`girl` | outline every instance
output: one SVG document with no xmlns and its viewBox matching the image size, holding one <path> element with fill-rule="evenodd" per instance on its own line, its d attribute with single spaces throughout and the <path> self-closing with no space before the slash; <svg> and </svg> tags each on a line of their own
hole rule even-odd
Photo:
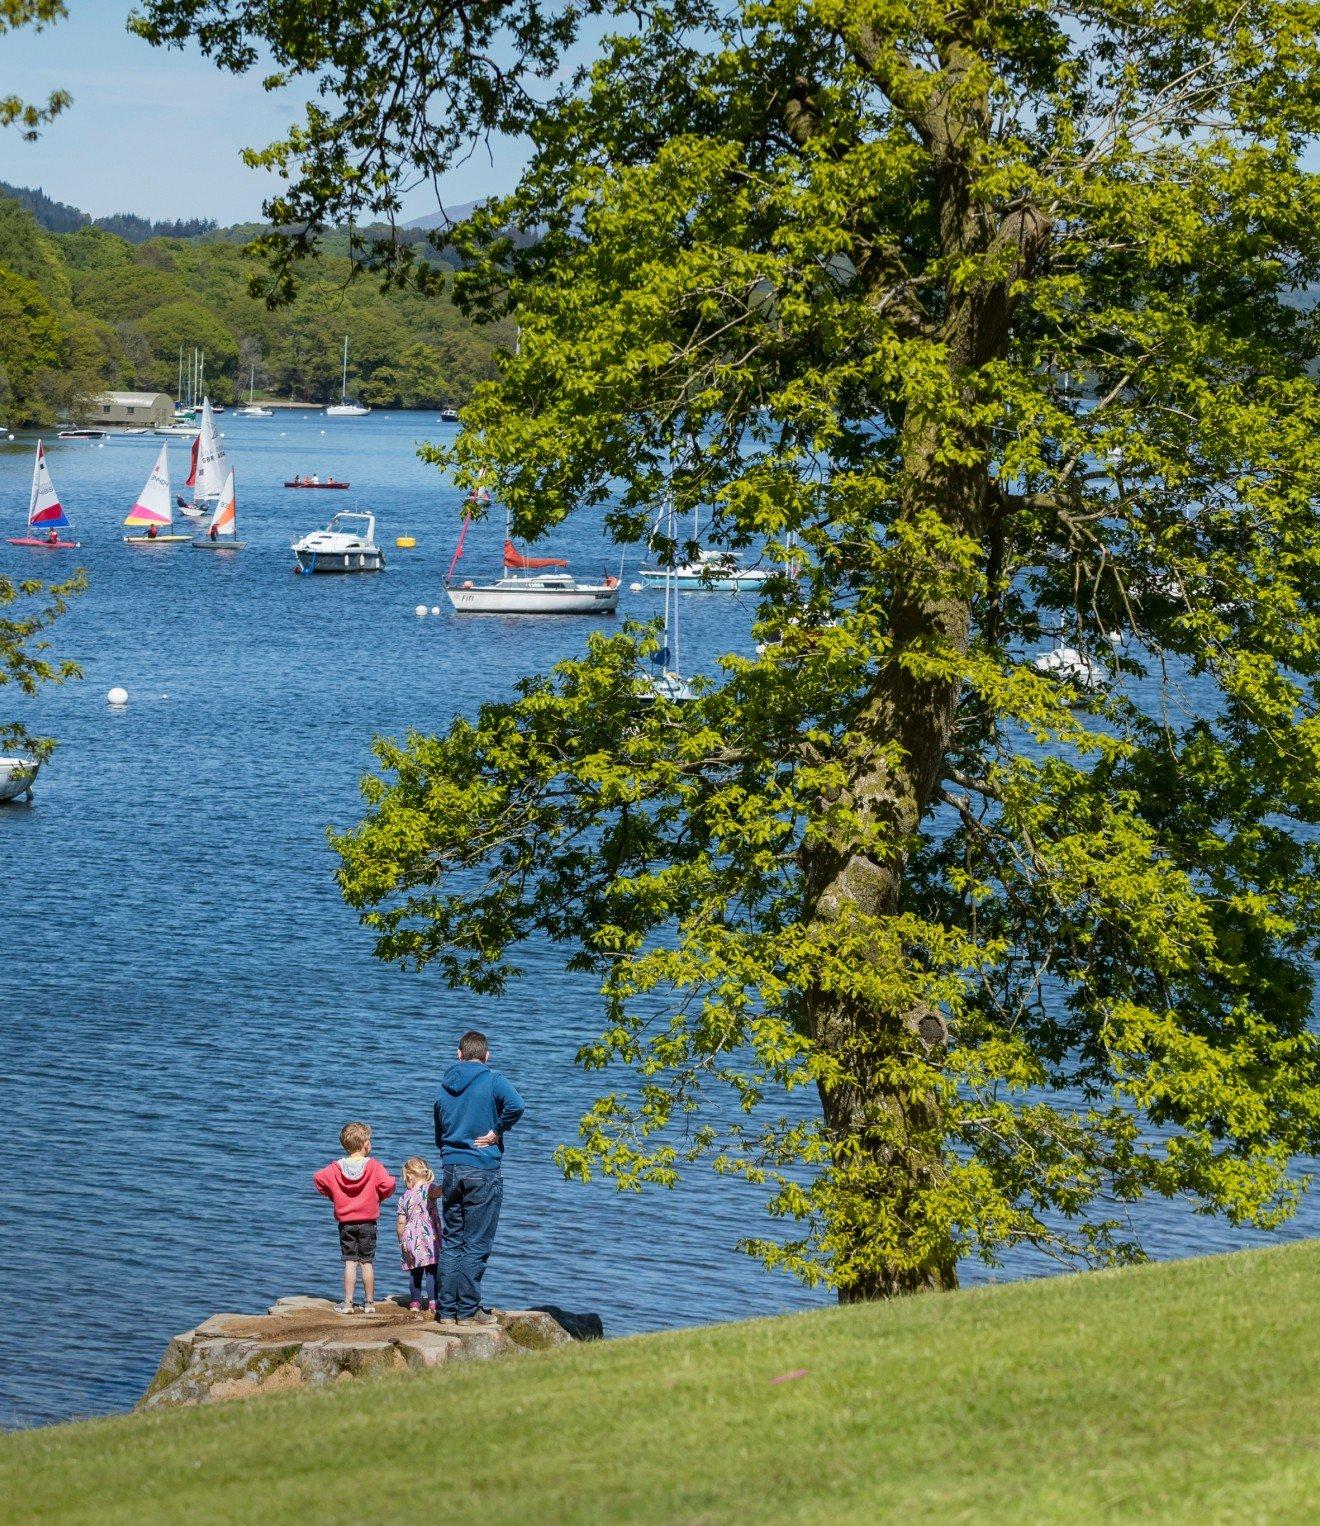
<svg viewBox="0 0 1320 1526">
<path fill-rule="evenodd" d="M 436 1206 L 440 1191 L 425 1160 L 419 1157 L 411 1157 L 403 1165 L 405 1189 L 399 1200 L 396 1229 L 400 1244 L 403 1268 L 410 1273 L 411 1285 L 410 1310 L 421 1311 L 424 1285 L 428 1285 L 428 1308 L 433 1314 L 437 1309 L 437 1267 L 441 1238 L 441 1231 Z"/>
</svg>

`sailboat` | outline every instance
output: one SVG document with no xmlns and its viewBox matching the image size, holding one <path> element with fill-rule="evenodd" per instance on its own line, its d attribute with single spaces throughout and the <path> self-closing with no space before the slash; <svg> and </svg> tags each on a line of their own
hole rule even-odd
<svg viewBox="0 0 1320 1526">
<path fill-rule="evenodd" d="M 225 483 L 225 474 L 228 469 L 227 457 L 215 429 L 211 402 L 207 397 L 203 403 L 201 426 L 193 444 L 189 475 L 185 485 L 194 488 L 194 497 L 191 503 L 180 496 L 177 500 L 178 505 L 187 516 L 195 518 L 203 517 L 208 504 L 220 495 Z"/>
<path fill-rule="evenodd" d="M 126 535 L 123 540 L 129 545 L 149 545 L 175 543 L 189 539 L 189 535 L 168 533 L 173 525 L 173 509 L 171 500 L 168 461 L 168 445 L 162 445 L 154 466 L 137 500 L 124 521 L 125 527 L 145 527 L 146 534 Z"/>
<path fill-rule="evenodd" d="M 58 498 L 47 463 L 43 443 L 39 440 L 34 466 L 27 523 L 29 533 L 24 536 L 9 538 L 11 545 L 50 549 L 75 549 L 81 546 L 79 542 L 61 537 L 60 531 L 70 527 L 70 522 Z"/>
<path fill-rule="evenodd" d="M 341 401 L 339 405 L 328 406 L 325 411 L 327 416 L 359 417 L 370 413 L 370 408 L 356 403 L 348 403 L 346 396 L 346 386 L 348 351 L 348 336 L 344 335 L 343 366 L 341 381 Z"/>
<path fill-rule="evenodd" d="M 446 590 L 452 605 L 457 612 L 505 614 L 612 614 L 616 611 L 620 592 L 618 578 L 608 576 L 600 585 L 580 583 L 565 571 L 547 569 L 566 569 L 569 563 L 563 558 L 527 556 L 519 552 L 510 538 L 507 511 L 503 558 L 504 576 L 494 583 L 476 584 L 468 580 L 457 587 L 451 586 L 452 575 L 463 550 L 472 515 L 470 507 L 465 516 L 459 541 L 446 578 Z M 519 575 L 531 571 L 533 576 Z"/>
<path fill-rule="evenodd" d="M 668 565 L 664 570 L 664 602 L 661 646 L 649 657 L 653 672 L 640 678 L 638 685 L 639 698 L 646 703 L 661 700 L 680 703 L 696 699 L 695 692 L 681 675 L 678 582 L 677 569 Z M 675 508 L 671 489 L 667 494 L 665 503 L 657 520 L 656 530 L 661 519 L 667 520 L 667 535 L 671 544 L 676 544 Z"/>
<path fill-rule="evenodd" d="M 192 546 L 197 549 L 228 550 L 244 549 L 246 543 L 237 539 L 236 522 L 236 501 L 234 471 L 229 469 L 206 534 L 192 539 Z"/>
<path fill-rule="evenodd" d="M 688 590 L 729 591 L 758 587 L 775 574 L 771 568 L 745 567 L 735 552 L 716 549 L 699 549 L 694 559 L 675 567 L 640 567 L 637 573 L 644 583 L 654 586 L 671 584 L 676 588 Z M 694 543 L 699 540 L 700 528 L 699 509 L 694 505 L 692 538 Z"/>
<path fill-rule="evenodd" d="M 236 410 L 236 416 L 243 417 L 273 417 L 273 410 L 255 404 L 254 400 L 255 382 L 255 363 L 250 366 L 249 400 L 247 405 Z"/>
</svg>

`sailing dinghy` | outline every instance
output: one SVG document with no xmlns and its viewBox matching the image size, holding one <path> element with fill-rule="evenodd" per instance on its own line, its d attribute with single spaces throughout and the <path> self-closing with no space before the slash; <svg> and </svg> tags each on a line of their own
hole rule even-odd
<svg viewBox="0 0 1320 1526">
<path fill-rule="evenodd" d="M 34 466 L 27 523 L 29 534 L 10 538 L 8 543 L 18 546 L 49 549 L 77 549 L 81 543 L 63 537 L 60 532 L 71 527 L 56 492 L 46 460 L 43 443 L 39 441 Z"/>
<path fill-rule="evenodd" d="M 230 550 L 244 549 L 246 543 L 237 539 L 236 528 L 236 502 L 234 472 L 230 469 L 227 475 L 208 528 L 206 534 L 193 538 L 192 544 L 195 549 Z"/>
<path fill-rule="evenodd" d="M 194 490 L 193 500 L 189 503 L 180 496 L 178 503 L 184 514 L 194 518 L 203 518 L 209 505 L 220 496 L 225 485 L 228 464 L 224 449 L 215 430 L 212 405 L 207 397 L 203 403 L 201 424 L 193 445 L 190 472 L 185 484 Z"/>
<path fill-rule="evenodd" d="M 170 533 L 173 521 L 168 462 L 168 445 L 162 445 L 154 466 L 137 500 L 124 521 L 125 527 L 146 529 L 144 534 L 132 534 L 124 536 L 125 543 L 132 545 L 151 545 L 177 543 L 191 539 L 189 535 Z"/>
</svg>

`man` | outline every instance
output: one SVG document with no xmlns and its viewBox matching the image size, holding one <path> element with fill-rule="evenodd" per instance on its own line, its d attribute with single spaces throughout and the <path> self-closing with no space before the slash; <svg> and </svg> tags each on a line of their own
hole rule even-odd
<svg viewBox="0 0 1320 1526">
<path fill-rule="evenodd" d="M 436 1142 L 441 1151 L 442 1175 L 443 1235 L 440 1260 L 439 1320 L 493 1324 L 493 1315 L 481 1308 L 480 1287 L 494 1241 L 502 1200 L 501 1162 L 505 1135 L 524 1114 L 524 1102 L 511 1084 L 488 1064 L 489 1052 L 485 1035 L 470 1030 L 459 1040 L 456 1063 L 445 1074 L 434 1110 Z"/>
</svg>

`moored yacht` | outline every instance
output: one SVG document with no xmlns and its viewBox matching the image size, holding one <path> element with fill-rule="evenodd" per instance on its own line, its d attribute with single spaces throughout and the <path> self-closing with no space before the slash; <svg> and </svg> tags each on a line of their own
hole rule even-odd
<svg viewBox="0 0 1320 1526">
<path fill-rule="evenodd" d="M 616 610 L 620 591 L 618 579 L 608 576 L 601 585 L 580 583 L 567 572 L 548 572 L 530 576 L 508 575 L 490 584 L 477 584 L 467 581 L 447 589 L 451 603 L 457 612 L 501 614 L 612 614 Z"/>
<path fill-rule="evenodd" d="M 32 787 L 41 765 L 39 758 L 12 757 L 0 757 L 0 802 L 7 802 L 24 796 L 31 797 Z"/>
<path fill-rule="evenodd" d="M 296 570 L 303 573 L 346 574 L 376 572 L 385 569 L 384 553 L 375 541 L 375 518 L 372 514 L 345 511 L 335 515 L 324 529 L 314 531 L 293 543 L 292 548 L 296 558 Z"/>
</svg>

